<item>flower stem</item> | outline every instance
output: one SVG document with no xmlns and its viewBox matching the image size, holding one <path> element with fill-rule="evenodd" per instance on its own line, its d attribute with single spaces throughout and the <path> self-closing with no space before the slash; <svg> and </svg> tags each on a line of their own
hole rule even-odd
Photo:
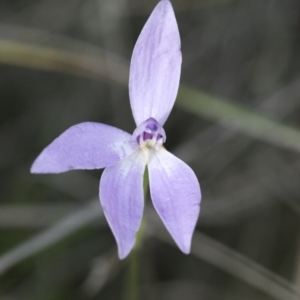
<svg viewBox="0 0 300 300">
<path fill-rule="evenodd" d="M 140 296 L 139 284 L 140 274 L 140 250 L 142 242 L 145 225 L 145 217 L 143 217 L 141 222 L 141 226 L 136 234 L 136 240 L 135 245 L 130 255 L 129 260 L 129 266 L 127 284 L 125 298 L 127 300 L 138 300 Z M 144 199 L 146 200 L 149 184 L 148 169 L 145 169 L 143 185 L 144 191 Z"/>
</svg>

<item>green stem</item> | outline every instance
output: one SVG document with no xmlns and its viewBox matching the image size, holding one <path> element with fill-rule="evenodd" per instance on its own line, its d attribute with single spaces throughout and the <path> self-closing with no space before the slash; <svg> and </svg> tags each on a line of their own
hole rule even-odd
<svg viewBox="0 0 300 300">
<path fill-rule="evenodd" d="M 128 300 L 138 300 L 140 295 L 139 294 L 139 290 L 140 268 L 140 249 L 142 242 L 145 225 L 145 218 L 143 217 L 140 227 L 136 235 L 136 240 L 135 245 L 130 255 L 129 260 L 129 271 L 125 299 Z M 146 199 L 149 186 L 149 181 L 148 172 L 147 168 L 145 169 L 143 185 L 144 191 L 144 199 Z"/>
</svg>

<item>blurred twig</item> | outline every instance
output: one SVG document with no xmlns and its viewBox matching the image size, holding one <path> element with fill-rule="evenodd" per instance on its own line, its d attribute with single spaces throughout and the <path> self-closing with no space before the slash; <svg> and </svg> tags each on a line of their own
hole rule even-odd
<svg viewBox="0 0 300 300">
<path fill-rule="evenodd" d="M 296 291 L 296 287 L 289 283 L 285 280 L 264 268 L 248 259 L 242 255 L 215 241 L 200 233 L 195 233 L 194 240 L 194 245 L 191 252 L 198 257 L 216 266 L 238 278 L 259 289 L 275 299 L 282 300 L 296 300 L 298 296 Z M 98 200 L 92 202 L 88 207 L 77 212 L 71 214 L 50 228 L 17 247 L 11 251 L 5 254 L 0 257 L 0 272 L 4 272 L 12 266 L 29 257 L 43 250 L 64 238 L 68 235 L 85 226 L 91 222 L 102 216 L 99 212 L 99 205 Z M 169 242 L 171 241 L 164 230 L 156 230 L 154 234 L 164 241 Z M 151 216 L 149 209 L 146 214 Z"/>
<path fill-rule="evenodd" d="M 212 125 L 195 136 L 188 141 L 180 145 L 175 149 L 176 155 L 187 161 L 187 160 L 191 161 L 196 158 L 199 159 L 199 155 L 205 155 L 213 149 L 221 146 L 224 142 L 230 141 L 238 135 L 238 132 L 234 131 L 225 130 L 221 128 L 221 124 L 217 123 Z M 300 77 L 298 77 L 278 90 L 270 96 L 266 98 L 257 100 L 255 101 L 257 107 L 260 112 L 270 114 L 276 118 L 281 120 L 290 114 L 300 105 L 299 101 L 300 85 Z M 230 154 L 231 156 L 231 162 L 238 155 L 246 149 L 253 143 L 250 139 L 248 142 L 244 142 L 234 146 Z M 289 102 L 284 100 L 289 99 Z"/>
<path fill-rule="evenodd" d="M 87 225 L 93 221 L 99 219 L 103 217 L 102 211 L 100 208 L 98 200 L 92 200 L 88 206 L 75 212 L 76 213 L 71 213 L 65 217 L 60 221 L 56 223 L 48 229 L 38 234 L 32 238 L 26 241 L 10 251 L 0 256 L 0 273 L 2 273 L 16 264 L 30 257 L 52 245 L 58 242 L 67 236 L 71 234 L 77 230 Z"/>
<path fill-rule="evenodd" d="M 191 6 L 194 9 L 202 9 L 207 7 L 216 5 L 217 6 L 227 5 L 233 2 L 238 1 L 236 0 L 195 0 L 197 1 L 191 0 L 184 0 L 186 1 L 178 0 L 173 0 L 172 3 L 176 12 L 184 12 L 190 10 L 191 10 Z M 129 5 L 131 9 L 130 11 L 131 15 L 144 15 L 149 14 L 157 2 L 155 1 L 139 2 L 135 1 L 133 6 L 130 2 L 134 2 L 133 1 L 129 1 Z"/>
<path fill-rule="evenodd" d="M 27 205 L 9 205 L 0 205 L 0 228 L 36 228 L 40 227 L 47 226 L 52 223 L 59 218 L 66 214 L 79 209 L 79 205 L 63 204 L 49 204 Z"/>
<path fill-rule="evenodd" d="M 278 146 L 287 148 L 296 151 L 300 151 L 300 134 L 297 129 L 280 123 L 276 120 L 232 102 L 221 99 L 186 86 L 181 86 L 176 104 L 196 115 L 211 119 L 228 127 L 265 141 L 270 142 Z M 124 64 L 111 62 L 109 65 L 103 59 L 50 48 L 41 47 L 3 40 L 0 40 L 0 62 L 42 69 L 50 71 L 64 72 L 82 76 L 97 77 L 104 79 L 108 79 L 120 84 L 127 85 L 128 71 L 128 65 Z"/>
<path fill-rule="evenodd" d="M 105 61 L 99 58 L 89 56 L 51 48 L 41 47 L 35 45 L 16 42 L 2 39 L 0 42 L 0 62 L 10 64 L 26 67 L 36 68 L 47 71 L 63 72 L 66 73 L 94 78 L 99 77 L 102 79 L 111 80 L 117 83 L 123 84 L 127 83 L 128 73 L 128 69 L 123 70 L 121 65 L 117 62 L 111 62 L 109 65 L 110 71 L 107 70 L 108 67 Z"/>
<path fill-rule="evenodd" d="M 103 58 L 107 66 L 107 71 L 112 72 L 109 77 L 113 78 L 115 75 L 115 67 L 114 69 L 115 62 L 110 57 L 110 49 L 116 49 L 123 53 L 126 51 L 126 42 L 131 40 L 130 37 L 131 34 L 129 20 L 126 18 L 129 16 L 128 5 L 128 0 L 103 0 L 97 2 L 97 8 L 99 16 L 100 26 L 100 31 L 102 36 L 103 50 Z M 108 83 L 110 94 L 110 104 L 113 109 L 113 118 L 114 124 L 118 127 L 124 127 L 128 122 L 126 115 L 120 108 L 123 102 L 124 89 L 116 89 L 115 81 L 111 79 Z M 127 85 L 128 68 L 126 63 L 124 66 L 124 74 L 126 68 L 126 76 L 123 76 Z M 115 34 L 111 34 L 113 31 Z"/>
<path fill-rule="evenodd" d="M 199 232 L 194 232 L 193 243 L 191 253 L 197 257 L 204 260 L 226 272 L 256 288 L 275 299 L 280 300 L 298 300 L 300 295 L 298 292 L 296 287 L 284 279 L 280 277 L 258 264 L 239 253 L 218 242 Z M 152 234 L 154 235 L 163 241 L 175 246 L 174 242 L 171 240 L 166 231 L 157 228 Z"/>
<path fill-rule="evenodd" d="M 270 142 L 278 146 L 298 151 L 300 151 L 300 133 L 298 129 L 280 123 L 275 119 L 256 112 L 236 103 L 227 101 L 205 93 L 193 88 L 185 86 L 181 86 L 176 104 L 198 116 L 203 116 L 211 119 L 236 130 L 264 141 Z"/>
<path fill-rule="evenodd" d="M 295 284 L 298 288 L 299 295 L 300 293 L 300 237 L 299 237 L 298 241 L 297 254 L 297 258 L 295 274 Z M 300 234 L 298 235 L 300 236 Z"/>
<path fill-rule="evenodd" d="M 109 252 L 102 256 L 97 258 L 98 259 L 93 260 L 91 270 L 89 274 L 83 283 L 81 288 L 84 292 L 90 296 L 94 296 L 102 290 L 104 286 L 114 278 L 120 270 L 121 265 L 116 253 L 115 249 Z"/>
<path fill-rule="evenodd" d="M 259 177 L 254 181 L 234 192 L 226 196 L 212 199 L 207 196 L 206 201 L 201 204 L 201 216 L 199 220 L 202 224 L 208 224 L 211 226 L 219 226 L 233 223 L 245 218 L 247 215 L 264 208 L 269 205 L 277 202 L 272 196 L 275 190 L 279 190 L 286 195 L 286 202 L 291 205 L 288 195 L 287 188 L 291 193 L 296 184 L 298 176 L 294 177 L 300 164 L 282 165 L 280 172 L 270 172 Z M 0 227 L 35 227 L 47 226 L 65 212 L 69 213 L 79 208 L 79 205 L 64 205 L 42 204 L 40 205 L 6 205 L 0 206 Z M 51 180 L 47 183 L 52 187 L 71 196 L 77 192 L 73 190 L 75 185 L 69 187 L 65 180 L 65 187 L 60 184 L 58 180 Z M 299 203 L 297 207 L 293 206 L 295 212 L 300 213 Z M 286 182 L 290 185 L 283 188 L 283 184 Z M 295 178 L 293 181 L 289 180 L 287 181 L 286 178 Z M 45 216 L 42 218 L 35 217 L 41 215 Z"/>
</svg>

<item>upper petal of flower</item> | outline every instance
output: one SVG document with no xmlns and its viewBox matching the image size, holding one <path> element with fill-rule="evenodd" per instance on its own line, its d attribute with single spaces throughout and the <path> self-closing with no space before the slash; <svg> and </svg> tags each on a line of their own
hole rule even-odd
<svg viewBox="0 0 300 300">
<path fill-rule="evenodd" d="M 99 123 L 85 122 L 71 127 L 63 133 L 44 149 L 34 162 L 31 168 L 31 173 L 58 173 L 67 171 L 73 169 L 93 169 L 102 168 L 114 164 L 123 158 L 128 156 L 133 153 L 138 146 L 131 135 L 119 129 Z"/>
<path fill-rule="evenodd" d="M 150 190 L 151 197 L 155 208 L 169 232 L 181 250 L 185 253 L 190 253 L 191 239 L 199 215 L 201 196 L 200 187 L 197 179 L 191 168 L 179 159 L 163 148 L 160 150 L 155 150 L 148 165 L 149 174 Z"/>
<path fill-rule="evenodd" d="M 137 127 L 144 121 L 151 117 L 155 119 L 163 126 L 173 106 L 178 90 L 181 68 L 181 56 L 179 31 L 171 3 L 167 0 L 164 0 L 159 2 L 150 16 L 141 33 L 138 39 L 134 49 L 131 61 L 129 84 L 130 101 L 133 114 Z"/>
<path fill-rule="evenodd" d="M 103 207 L 104 213 L 114 235 L 118 245 L 119 255 L 121 259 L 125 258 L 131 250 L 135 242 L 135 235 L 140 225 L 142 217 L 144 204 L 143 183 L 143 176 L 145 168 L 144 158 L 141 151 L 136 151 L 130 156 L 122 160 L 116 164 L 105 169 L 100 182 L 100 200 Z"/>
</svg>

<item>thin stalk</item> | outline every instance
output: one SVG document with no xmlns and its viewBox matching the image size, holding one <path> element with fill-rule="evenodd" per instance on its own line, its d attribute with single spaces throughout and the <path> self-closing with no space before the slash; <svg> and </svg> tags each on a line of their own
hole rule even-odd
<svg viewBox="0 0 300 300">
<path fill-rule="evenodd" d="M 144 216 L 140 227 L 136 235 L 136 240 L 135 245 L 130 255 L 129 260 L 129 266 L 127 282 L 125 300 L 138 300 L 140 296 L 139 282 L 140 276 L 140 250 L 143 238 L 143 234 L 146 221 Z M 149 184 L 148 169 L 145 169 L 143 185 L 144 191 L 144 199 L 146 200 Z"/>
</svg>

